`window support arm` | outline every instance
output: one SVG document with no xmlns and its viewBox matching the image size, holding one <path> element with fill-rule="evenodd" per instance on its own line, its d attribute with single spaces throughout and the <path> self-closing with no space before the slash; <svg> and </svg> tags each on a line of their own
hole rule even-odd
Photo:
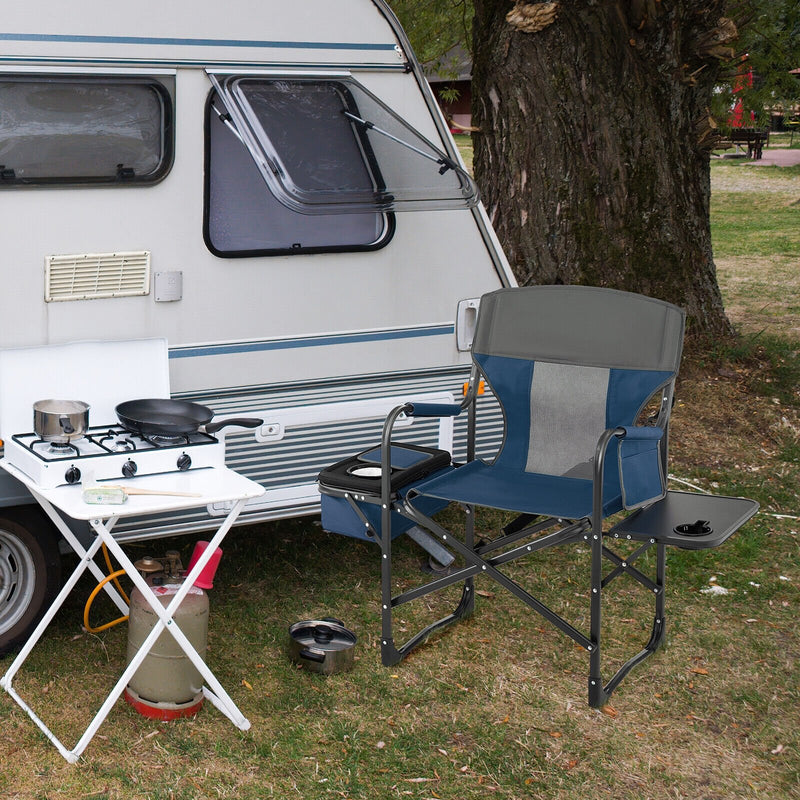
<svg viewBox="0 0 800 800">
<path fill-rule="evenodd" d="M 212 109 L 219 119 L 233 134 L 242 144 L 246 146 L 244 141 L 238 130 L 231 120 L 230 114 L 226 112 L 224 113 L 217 108 L 213 102 L 210 104 Z"/>
<path fill-rule="evenodd" d="M 370 121 L 363 119 L 348 111 L 344 110 L 341 112 L 349 119 L 364 126 L 367 130 L 372 130 L 401 145 L 427 159 L 441 165 L 439 173 L 443 174 L 449 169 L 456 170 L 456 164 L 450 159 L 444 156 L 438 158 L 429 154 L 409 143 L 380 128 Z"/>
</svg>

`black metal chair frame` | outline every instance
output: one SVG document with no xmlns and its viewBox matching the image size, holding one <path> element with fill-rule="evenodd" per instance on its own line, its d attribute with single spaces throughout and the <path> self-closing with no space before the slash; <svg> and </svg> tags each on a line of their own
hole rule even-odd
<svg viewBox="0 0 800 800">
<path fill-rule="evenodd" d="M 577 520 L 521 514 L 504 527 L 500 536 L 488 542 L 475 542 L 475 506 L 462 504 L 465 515 L 464 534 L 458 537 L 413 506 L 414 486 L 404 491 L 392 491 L 390 463 L 394 423 L 403 415 L 414 415 L 413 403 L 396 407 L 385 420 L 381 445 L 381 495 L 355 492 L 320 485 L 321 492 L 345 499 L 369 536 L 381 546 L 381 655 L 384 666 L 395 665 L 436 632 L 473 613 L 475 606 L 474 576 L 484 574 L 542 616 L 589 654 L 588 703 L 595 708 L 603 706 L 631 669 L 652 655 L 663 644 L 665 633 L 665 598 L 666 546 L 696 549 L 719 546 L 759 508 L 753 501 L 730 498 L 701 498 L 669 492 L 665 498 L 641 507 L 605 532 L 603 528 L 603 481 L 607 451 L 613 439 L 627 436 L 624 428 L 605 429 L 597 442 L 592 468 L 593 494 L 591 515 Z M 503 572 L 502 567 L 520 558 L 558 545 L 588 543 L 590 550 L 589 633 L 582 632 Z M 610 679 L 604 682 L 602 674 L 603 641 L 602 620 L 602 593 L 623 574 L 637 582 L 654 601 L 650 637 L 640 651 L 622 663 Z M 463 565 L 412 589 L 395 595 L 392 589 L 392 513 L 398 513 L 433 534 L 445 548 L 463 557 Z M 393 613 L 402 605 L 459 583 L 463 585 L 460 598 L 452 613 L 427 625 L 399 646 L 394 639 Z M 476 397 L 482 371 L 475 362 L 460 411 L 467 411 L 467 464 L 475 459 Z M 668 428 L 675 381 L 674 377 L 660 388 L 660 404 L 650 421 L 664 430 L 664 446 L 660 451 L 663 472 L 666 476 Z M 700 521 L 700 515 L 715 521 L 702 530 L 703 535 L 687 538 L 677 533 L 676 521 Z M 381 515 L 380 530 L 376 530 L 360 508 L 364 504 L 380 504 Z M 655 547 L 654 577 L 648 576 L 634 564 Z M 612 541 L 630 544 L 633 550 L 622 556 L 608 546 Z M 612 568 L 604 574 L 606 561 Z"/>
</svg>

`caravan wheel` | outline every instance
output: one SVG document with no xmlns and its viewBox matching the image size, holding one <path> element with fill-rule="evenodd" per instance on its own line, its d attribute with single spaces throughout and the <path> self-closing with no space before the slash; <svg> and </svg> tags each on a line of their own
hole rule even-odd
<svg viewBox="0 0 800 800">
<path fill-rule="evenodd" d="M 61 575 L 58 542 L 51 523 L 38 509 L 19 508 L 0 510 L 0 655 L 24 640 L 38 621 L 59 588 Z"/>
</svg>

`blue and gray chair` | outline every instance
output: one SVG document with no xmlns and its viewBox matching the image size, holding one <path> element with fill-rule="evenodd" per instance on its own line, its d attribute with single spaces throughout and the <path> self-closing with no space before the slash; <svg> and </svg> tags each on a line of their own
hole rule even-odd
<svg viewBox="0 0 800 800">
<path fill-rule="evenodd" d="M 349 504 L 382 550 L 382 661 L 387 666 L 398 662 L 433 632 L 474 611 L 474 575 L 487 575 L 553 624 L 589 653 L 589 704 L 601 707 L 631 668 L 653 653 L 663 641 L 665 626 L 664 599 L 665 550 L 668 545 L 696 548 L 719 545 L 758 509 L 755 503 L 727 498 L 702 498 L 702 502 L 732 501 L 722 507 L 697 504 L 696 496 L 666 491 L 668 425 L 683 342 L 685 315 L 681 309 L 663 301 L 615 290 L 574 286 L 540 286 L 502 289 L 483 296 L 473 346 L 473 370 L 465 402 L 452 405 L 408 404 L 396 408 L 387 418 L 378 456 L 382 466 L 380 493 L 354 493 L 321 484 L 324 526 L 326 502 Z M 572 543 L 590 545 L 589 633 L 582 632 L 502 572 L 503 565 L 544 548 Z M 468 413 L 467 463 L 439 470 L 402 488 L 392 485 L 392 461 L 399 451 L 392 439 L 393 424 L 399 416 L 455 416 Z M 650 639 L 641 651 L 625 662 L 607 684 L 601 679 L 602 631 L 601 599 L 606 586 L 624 573 L 639 583 L 653 599 L 655 608 Z M 424 527 L 461 558 L 464 565 L 400 595 L 392 595 L 392 537 L 412 524 Z M 461 598 L 455 610 L 398 646 L 394 639 L 393 612 L 404 603 L 461 582 Z M 492 462 L 475 458 L 475 395 L 481 378 L 489 384 L 504 413 L 504 443 Z M 474 507 L 496 508 L 517 514 L 496 539 L 475 543 Z M 431 514 L 449 502 L 465 508 L 464 532 L 459 536 L 443 528 Z M 605 543 L 613 538 L 642 543 L 625 557 L 615 554 Z M 655 546 L 655 576 L 650 578 L 633 563 Z M 637 511 L 604 533 L 603 520 L 625 509 Z M 612 570 L 603 576 L 604 561 L 611 561 Z"/>
</svg>

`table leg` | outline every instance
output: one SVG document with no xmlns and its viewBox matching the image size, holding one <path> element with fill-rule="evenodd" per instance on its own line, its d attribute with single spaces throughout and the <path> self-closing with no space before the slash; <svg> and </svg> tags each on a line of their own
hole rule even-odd
<svg viewBox="0 0 800 800">
<path fill-rule="evenodd" d="M 65 759 L 71 763 L 77 762 L 77 755 L 68 750 L 16 691 L 12 685 L 13 679 L 63 604 L 82 575 L 93 562 L 93 558 L 100 546 L 101 540 L 97 539 L 85 552 L 81 560 L 57 596 L 0 681 L 0 686 L 9 694 L 56 747 Z"/>
<path fill-rule="evenodd" d="M 113 698 L 112 705 L 152 647 L 161 631 L 167 630 L 200 673 L 210 688 L 204 688 L 204 693 L 218 709 L 223 712 L 240 730 L 248 730 L 251 725 L 238 708 L 180 628 L 173 619 L 174 614 L 215 551 L 234 523 L 244 506 L 245 500 L 240 500 L 235 503 L 200 557 L 184 580 L 183 584 L 166 607 L 158 601 L 145 581 L 132 564 L 120 546 L 113 538 L 100 520 L 91 520 L 90 524 L 98 534 L 137 587 L 158 618 L 158 622 L 143 643 L 135 657 L 112 692 Z"/>
<path fill-rule="evenodd" d="M 76 763 L 162 632 L 168 630 L 211 688 L 203 687 L 204 696 L 241 730 L 250 729 L 250 723 L 243 715 L 173 619 L 173 615 L 244 507 L 245 500 L 237 501 L 186 578 L 183 584 L 166 608 L 158 602 L 144 579 L 113 537 L 111 530 L 118 518 L 113 517 L 104 522 L 100 518 L 89 521 L 97 536 L 88 549 L 83 548 L 50 503 L 42 497 L 34 495 L 79 556 L 80 562 L 22 649 L 0 681 L 0 685 L 28 715 L 69 763 Z M 101 579 L 105 577 L 93 560 L 102 543 L 109 549 L 156 614 L 158 621 L 116 683 L 73 749 L 69 750 L 36 714 L 12 686 L 13 677 L 22 665 L 84 572 L 88 569 Z M 121 611 L 127 612 L 127 605 L 119 598 L 122 603 Z"/>
<path fill-rule="evenodd" d="M 35 498 L 70 546 L 80 558 L 85 558 L 87 551 L 49 501 L 37 493 L 33 489 L 29 489 Z M 109 581 L 103 588 L 120 611 L 124 614 L 128 614 L 128 605 Z M 86 565 L 99 583 L 107 577 L 93 559 Z M 110 517 L 105 524 L 109 532 L 117 522 L 118 517 Z M 98 547 L 94 549 L 95 554 L 100 543 L 98 541 Z"/>
</svg>

